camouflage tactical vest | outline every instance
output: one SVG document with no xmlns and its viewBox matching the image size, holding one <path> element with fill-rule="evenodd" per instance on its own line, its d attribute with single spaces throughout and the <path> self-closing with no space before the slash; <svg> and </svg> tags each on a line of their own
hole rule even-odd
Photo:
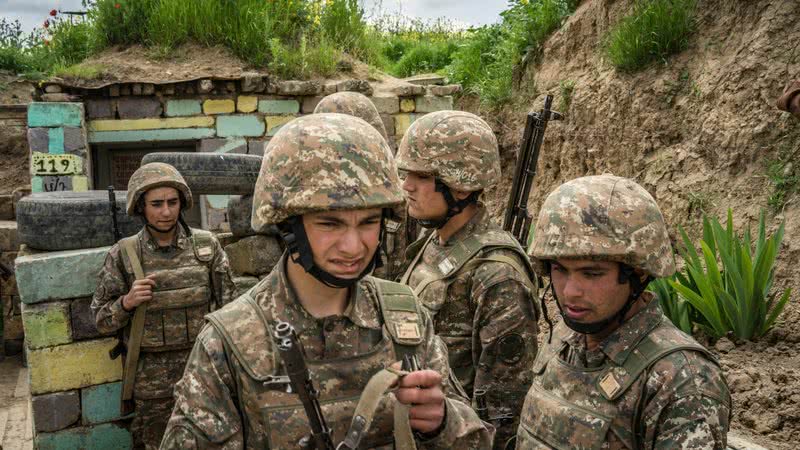
<svg viewBox="0 0 800 450">
<path fill-rule="evenodd" d="M 245 417 L 246 448 L 273 449 L 298 448 L 298 442 L 310 433 L 307 416 L 299 399 L 291 390 L 278 350 L 274 348 L 272 331 L 280 317 L 274 317 L 257 303 L 253 295 L 258 285 L 233 302 L 206 317 L 223 338 L 227 352 L 236 363 L 231 365 L 238 385 L 237 399 L 239 408 Z M 321 407 L 328 426 L 332 429 L 334 442 L 342 441 L 350 425 L 353 413 L 363 390 L 372 376 L 396 361 L 401 360 L 404 354 L 416 353 L 424 335 L 423 322 L 414 296 L 406 286 L 367 276 L 365 285 L 378 297 L 383 323 L 383 339 L 374 347 L 362 353 L 339 359 L 306 359 L 312 382 L 318 390 Z M 370 429 L 363 439 L 360 448 L 390 448 L 393 441 L 393 420 L 391 400 L 386 393 L 381 399 Z M 252 422 L 259 422 L 265 431 L 264 436 L 254 432 Z M 264 343 L 259 345 L 242 345 L 246 342 Z"/>
<path fill-rule="evenodd" d="M 138 245 L 138 236 L 132 236 L 125 239 L 134 239 L 135 244 L 145 276 L 155 274 L 155 286 L 152 300 L 148 302 L 141 348 L 141 352 L 157 352 L 186 349 L 191 348 L 204 323 L 204 315 L 209 312 L 212 295 L 209 264 L 214 259 L 214 249 L 213 236 L 209 231 L 192 229 L 192 236 L 187 238 L 192 244 L 168 256 Z M 133 270 L 130 266 L 129 257 L 122 258 L 127 271 L 132 274 Z"/>
<path fill-rule="evenodd" d="M 541 349 L 533 366 L 534 379 L 524 403 L 517 435 L 517 450 L 558 449 L 600 449 L 608 439 L 609 432 L 615 434 L 628 449 L 641 448 L 642 443 L 636 428 L 641 419 L 636 409 L 620 408 L 618 401 L 642 375 L 646 376 L 652 366 L 667 355 L 680 351 L 692 351 L 701 353 L 716 364 L 714 357 L 703 347 L 689 337 L 679 333 L 662 316 L 662 320 L 644 334 L 635 347 L 631 349 L 622 365 L 618 366 L 608 358 L 602 367 L 585 368 L 570 365 L 558 357 L 567 345 L 562 339 L 567 330 L 564 324 L 560 323 L 554 332 L 552 342 Z"/>
</svg>

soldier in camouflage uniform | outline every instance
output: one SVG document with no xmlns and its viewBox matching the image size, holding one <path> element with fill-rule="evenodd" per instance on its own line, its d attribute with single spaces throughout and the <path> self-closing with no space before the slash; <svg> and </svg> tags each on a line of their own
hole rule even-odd
<svg viewBox="0 0 800 450">
<path fill-rule="evenodd" d="M 633 180 L 607 175 L 580 178 L 563 184 L 547 197 L 540 211 L 531 254 L 541 273 L 548 273 L 562 318 L 541 350 L 534 365 L 534 379 L 524 405 L 517 443 L 517 449 L 725 449 L 731 409 L 731 399 L 725 379 L 714 357 L 691 337 L 678 330 L 661 312 L 657 299 L 645 289 L 652 278 L 671 276 L 675 271 L 673 252 L 663 217 L 653 198 Z"/>
<path fill-rule="evenodd" d="M 218 312 L 211 313 L 189 359 L 184 375 L 176 387 L 176 404 L 161 447 L 167 449 L 281 449 L 298 448 L 298 443 L 310 434 L 309 422 L 297 395 L 289 389 L 284 364 L 271 336 L 279 320 L 293 325 L 303 346 L 312 382 L 320 392 L 321 409 L 333 433 L 334 443 L 344 438 L 360 395 L 370 379 L 406 355 L 416 355 L 425 370 L 411 372 L 400 379 L 398 389 L 393 394 L 381 394 L 374 420 L 358 448 L 383 448 L 393 443 L 392 405 L 394 396 L 401 404 L 412 405 L 407 416 L 422 448 L 451 449 L 488 448 L 494 430 L 478 418 L 449 369 L 445 345 L 434 335 L 431 320 L 406 286 L 368 276 L 375 263 L 386 210 L 402 208 L 403 202 L 395 165 L 384 140 L 366 121 L 342 114 L 314 114 L 290 121 L 270 141 L 255 190 L 252 225 L 257 230 L 276 223 L 287 245 L 287 251 L 269 275 L 248 292 Z"/>
<path fill-rule="evenodd" d="M 485 390 L 489 416 L 498 427 L 495 448 L 503 449 L 514 436 L 524 396 L 531 379 L 530 368 L 537 351 L 537 324 L 534 302 L 538 285 L 524 250 L 514 238 L 493 223 L 484 205 L 478 201 L 483 190 L 496 184 L 500 178 L 500 164 L 497 142 L 489 125 L 473 114 L 457 111 L 440 111 L 423 116 L 411 126 L 403 138 L 397 153 L 398 168 L 406 177 L 403 185 L 409 204 L 409 215 L 431 230 L 408 248 L 406 258 L 411 260 L 401 280 L 412 288 L 432 315 L 436 332 L 447 344 L 451 367 L 471 398 Z"/>
<path fill-rule="evenodd" d="M 341 113 L 361 118 L 374 127 L 388 143 L 388 138 L 384 124 L 377 109 L 368 97 L 360 93 L 354 92 L 339 92 L 324 97 L 316 107 L 314 113 Z M 376 268 L 373 275 L 377 277 L 392 280 L 398 278 L 403 272 L 405 248 L 407 244 L 406 221 L 405 210 L 403 216 L 387 217 L 384 232 L 384 239 L 381 245 L 383 260 L 383 267 Z"/>
<path fill-rule="evenodd" d="M 140 355 L 135 373 L 133 396 L 136 414 L 131 427 L 137 447 L 157 448 L 174 403 L 172 389 L 181 375 L 191 348 L 203 324 L 203 315 L 231 301 L 236 294 L 227 258 L 220 244 L 212 234 L 203 230 L 190 229 L 181 219 L 181 211 L 192 207 L 192 195 L 182 176 L 170 164 L 152 163 L 140 167 L 130 178 L 127 194 L 127 214 L 141 217 L 146 224 L 137 235 L 122 240 L 110 249 L 100 274 L 92 305 L 98 330 L 104 334 L 124 329 L 124 339 L 129 340 L 130 324 L 135 309 L 141 304 L 147 305 Z M 133 248 L 147 278 L 137 280 L 125 248 Z M 126 239 L 131 246 L 125 247 Z"/>
</svg>

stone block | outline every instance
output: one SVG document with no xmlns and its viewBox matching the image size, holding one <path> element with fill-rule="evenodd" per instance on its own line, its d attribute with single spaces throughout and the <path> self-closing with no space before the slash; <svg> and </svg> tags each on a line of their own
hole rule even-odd
<svg viewBox="0 0 800 450">
<path fill-rule="evenodd" d="M 257 235 L 244 238 L 239 241 L 224 248 L 230 262 L 231 268 L 237 275 L 247 275 L 258 276 L 270 272 L 279 259 L 282 253 L 282 249 L 276 237 L 272 236 Z"/>
<path fill-rule="evenodd" d="M 245 292 L 257 284 L 260 280 L 256 277 L 248 276 L 243 276 L 239 277 L 234 277 L 233 281 L 239 293 L 243 293 Z"/>
<path fill-rule="evenodd" d="M 236 137 L 248 136 L 255 137 L 264 135 L 265 129 L 265 123 L 259 116 L 253 115 L 226 115 L 217 118 L 217 136 L 222 137 L 227 137 L 238 136 Z"/>
<path fill-rule="evenodd" d="M 64 429 L 73 424 L 81 417 L 81 411 L 80 396 L 77 390 L 34 396 L 31 399 L 34 426 L 35 432 L 52 432 Z"/>
<path fill-rule="evenodd" d="M 38 152 L 47 153 L 49 146 L 49 128 L 28 128 L 27 134 L 29 149 L 30 147 L 31 152 Z"/>
<path fill-rule="evenodd" d="M 274 100 L 268 99 L 266 100 L 260 100 L 258 106 L 259 113 L 275 115 L 298 114 L 300 110 L 300 105 L 298 101 L 293 99 L 285 100 Z"/>
<path fill-rule="evenodd" d="M 438 85 L 429 86 L 428 91 L 430 95 L 437 96 L 451 96 L 460 93 L 462 89 L 461 85 L 457 84 L 450 84 L 452 85 L 436 86 Z"/>
<path fill-rule="evenodd" d="M 109 247 L 51 252 L 18 257 L 16 261 L 16 275 L 21 298 L 24 303 L 32 304 L 50 300 L 70 299 L 93 296 L 96 286 L 96 276 L 101 268 Z"/>
<path fill-rule="evenodd" d="M 28 105 L 28 127 L 54 127 L 67 126 L 80 127 L 84 116 L 83 103 L 59 103 L 33 102 Z"/>
<path fill-rule="evenodd" d="M 320 82 L 311 80 L 313 81 L 280 81 L 277 85 L 277 92 L 279 95 L 290 96 L 303 96 L 316 95 L 322 93 L 322 87 Z"/>
<path fill-rule="evenodd" d="M 151 142 L 201 139 L 215 136 L 216 132 L 215 128 L 181 128 L 177 129 L 142 130 L 122 131 L 89 132 L 88 137 L 89 143 L 141 142 Z"/>
<path fill-rule="evenodd" d="M 395 134 L 398 138 L 403 136 L 411 125 L 416 119 L 419 116 L 416 114 L 412 114 L 407 113 L 403 114 L 398 114 L 394 116 L 395 126 Z"/>
<path fill-rule="evenodd" d="M 407 113 L 414 112 L 416 107 L 414 98 L 402 98 L 404 99 L 400 99 L 400 111 L 404 113 Z"/>
<path fill-rule="evenodd" d="M 142 95 L 142 87 L 141 83 L 135 83 L 131 85 L 131 91 L 132 95 L 137 96 Z"/>
<path fill-rule="evenodd" d="M 54 84 L 50 84 L 45 86 L 45 92 L 48 93 L 60 93 L 63 91 L 62 90 L 61 86 Z"/>
<path fill-rule="evenodd" d="M 85 135 L 82 128 L 70 127 L 63 127 L 63 140 L 64 150 L 67 152 L 73 152 L 87 148 L 86 136 Z"/>
<path fill-rule="evenodd" d="M 36 349 L 70 343 L 72 334 L 70 322 L 69 301 L 52 302 L 30 305 L 22 305 L 22 318 L 28 349 Z"/>
<path fill-rule="evenodd" d="M 53 154 L 64 154 L 64 130 L 61 126 L 56 128 L 48 128 L 48 153 Z"/>
<path fill-rule="evenodd" d="M 168 117 L 187 116 L 198 115 L 202 113 L 201 101 L 194 99 L 180 99 L 176 100 L 168 100 L 166 103 L 166 116 Z"/>
<path fill-rule="evenodd" d="M 391 91 L 396 95 L 402 97 L 411 97 L 415 96 L 424 95 L 425 91 L 425 87 L 420 85 L 408 84 L 401 84 L 394 87 Z"/>
<path fill-rule="evenodd" d="M 269 139 L 254 139 L 247 142 L 247 153 L 251 155 L 255 155 L 262 156 L 266 153 L 266 147 L 269 142 Z"/>
<path fill-rule="evenodd" d="M 369 82 L 365 80 L 351 79 L 340 81 L 337 84 L 337 92 L 349 91 L 362 93 L 368 96 L 372 95 L 373 89 Z"/>
<path fill-rule="evenodd" d="M 34 192 L 50 192 L 73 191 L 73 180 L 71 176 L 35 176 L 31 178 L 32 190 Z"/>
<path fill-rule="evenodd" d="M 96 329 L 95 314 L 90 308 L 92 297 L 88 297 L 73 300 L 70 304 L 70 321 L 73 341 L 78 340 L 91 339 L 100 337 L 101 333 Z"/>
<path fill-rule="evenodd" d="M 111 100 L 101 99 L 93 99 L 85 101 L 87 119 L 114 118 L 115 114 L 113 102 Z"/>
<path fill-rule="evenodd" d="M 14 212 L 13 195 L 11 194 L 0 194 L 0 221 L 12 221 L 15 216 Z M 0 251 L 4 251 L 2 249 L 2 238 L 0 238 Z"/>
<path fill-rule="evenodd" d="M 78 96 L 65 93 L 45 93 L 41 95 L 41 102 L 60 102 L 67 103 L 74 102 L 78 102 L 82 99 Z"/>
<path fill-rule="evenodd" d="M 213 127 L 215 123 L 215 118 L 201 116 L 199 117 L 177 117 L 161 119 L 157 118 L 152 118 L 125 120 L 100 120 L 90 121 L 87 127 L 89 131 L 124 131 L 147 130 L 190 128 L 204 128 Z"/>
<path fill-rule="evenodd" d="M 314 113 L 315 108 L 324 97 L 320 96 L 310 96 L 306 97 L 303 97 L 301 108 L 301 112 L 305 114 L 309 114 Z"/>
<path fill-rule="evenodd" d="M 133 445 L 132 436 L 128 430 L 117 424 L 108 423 L 90 427 L 78 427 L 51 433 L 41 433 L 35 437 L 35 447 L 39 450 L 60 450 L 71 449 L 94 450 L 130 450 Z"/>
<path fill-rule="evenodd" d="M 389 114 L 381 114 L 380 116 L 385 128 L 388 137 L 394 136 L 396 134 L 395 129 L 395 121 L 393 116 Z"/>
<path fill-rule="evenodd" d="M 156 98 L 146 98 L 123 98 L 118 101 L 117 105 L 117 109 L 120 119 L 136 119 L 152 117 L 161 117 L 163 110 L 161 102 Z"/>
<path fill-rule="evenodd" d="M 0 252 L 15 252 L 19 249 L 19 245 L 17 228 L 17 224 L 15 221 L 7 220 L 0 220 Z M 11 204 L 10 197 L 8 203 Z"/>
<path fill-rule="evenodd" d="M 203 152 L 231 153 L 246 154 L 248 153 L 248 144 L 246 140 L 242 138 L 229 138 L 227 139 L 213 138 L 202 139 L 200 143 L 200 151 Z"/>
<path fill-rule="evenodd" d="M 265 84 L 262 76 L 257 73 L 250 72 L 242 74 L 241 81 L 241 88 L 242 92 L 260 92 L 264 90 Z"/>
<path fill-rule="evenodd" d="M 295 116 L 265 116 L 266 124 L 266 135 L 270 137 L 274 136 L 281 127 L 287 123 L 295 119 Z"/>
<path fill-rule="evenodd" d="M 84 425 L 96 424 L 115 420 L 120 417 L 120 404 L 122 388 L 122 382 L 114 382 L 90 387 L 82 389 L 80 394 L 81 402 L 81 418 Z"/>
<path fill-rule="evenodd" d="M 227 114 L 235 112 L 235 104 L 234 100 L 230 99 L 222 99 L 218 100 L 207 100 L 203 102 L 203 111 L 205 115 Z"/>
<path fill-rule="evenodd" d="M 205 94 L 211 92 L 214 88 L 214 84 L 212 80 L 208 79 L 205 79 L 198 81 L 197 87 L 198 93 Z"/>
<path fill-rule="evenodd" d="M 142 85 L 142 95 L 154 95 L 155 93 L 155 87 L 153 84 L 147 83 Z"/>
<path fill-rule="evenodd" d="M 171 96 L 175 94 L 175 86 L 171 84 L 169 85 L 164 85 L 160 86 L 160 91 L 163 95 L 167 96 Z"/>
<path fill-rule="evenodd" d="M 370 98 L 380 114 L 394 114 L 400 112 L 400 101 L 398 97 L 393 95 L 376 95 Z"/>
<path fill-rule="evenodd" d="M 122 376 L 122 363 L 124 358 L 110 359 L 108 353 L 117 343 L 116 338 L 105 338 L 98 340 L 92 340 L 28 351 L 28 363 L 30 378 L 30 389 L 32 394 L 38 394 L 76 389 L 120 380 Z"/>
<path fill-rule="evenodd" d="M 427 113 L 445 110 L 453 110 L 453 96 L 424 96 L 416 98 L 416 112 L 421 113 Z"/>
<path fill-rule="evenodd" d="M 108 87 L 108 95 L 111 97 L 118 97 L 120 96 L 120 92 L 121 90 L 119 85 L 115 84 Z"/>
<path fill-rule="evenodd" d="M 130 84 L 121 84 L 120 87 L 120 96 L 130 96 L 132 92 L 132 90 Z"/>
<path fill-rule="evenodd" d="M 237 99 L 237 111 L 243 113 L 250 113 L 256 111 L 258 107 L 258 97 L 254 96 L 239 96 Z"/>
<path fill-rule="evenodd" d="M 322 94 L 325 95 L 329 95 L 337 92 L 337 83 L 332 81 L 330 82 L 326 82 L 323 86 Z"/>
</svg>

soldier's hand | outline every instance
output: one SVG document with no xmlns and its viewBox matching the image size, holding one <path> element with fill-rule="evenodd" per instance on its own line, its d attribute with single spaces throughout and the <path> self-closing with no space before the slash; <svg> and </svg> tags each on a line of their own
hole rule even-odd
<svg viewBox="0 0 800 450">
<path fill-rule="evenodd" d="M 155 285 L 154 274 L 152 274 L 142 279 L 134 281 L 128 293 L 123 297 L 122 302 L 123 308 L 129 311 L 133 310 L 141 304 L 152 299 L 152 291 Z"/>
<path fill-rule="evenodd" d="M 445 416 L 445 397 L 442 387 L 442 378 L 439 372 L 432 370 L 420 370 L 408 374 L 400 380 L 398 388 L 395 392 L 396 399 L 403 404 L 410 405 L 409 414 L 411 428 L 417 431 L 430 434 L 440 428 Z"/>
</svg>

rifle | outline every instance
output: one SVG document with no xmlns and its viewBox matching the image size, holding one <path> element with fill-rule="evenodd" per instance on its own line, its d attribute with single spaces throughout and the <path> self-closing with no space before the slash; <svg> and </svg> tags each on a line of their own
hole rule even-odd
<svg viewBox="0 0 800 450">
<path fill-rule="evenodd" d="M 552 96 L 548 94 L 545 98 L 544 108 L 537 113 L 533 112 L 528 113 L 520 151 L 517 159 L 511 192 L 509 197 L 509 201 L 504 220 L 503 229 L 512 233 L 524 248 L 527 248 L 528 240 L 532 218 L 527 209 L 527 204 L 535 175 L 537 170 L 538 159 L 548 121 L 553 120 L 559 120 L 563 118 L 562 114 L 551 110 Z"/>
<path fill-rule="evenodd" d="M 305 361 L 305 353 L 294 329 L 289 323 L 280 321 L 275 328 L 274 335 L 278 349 L 285 366 L 291 384 L 292 390 L 298 394 L 307 415 L 312 432 L 310 436 L 304 437 L 300 442 L 301 447 L 307 449 L 315 448 L 319 450 L 334 450 L 335 446 L 332 439 L 331 430 L 326 423 L 319 401 L 319 393 L 311 381 L 309 371 Z"/>
<path fill-rule="evenodd" d="M 118 242 L 121 238 L 121 234 L 118 226 L 117 215 L 118 207 L 116 203 L 116 196 L 114 191 L 114 187 L 110 185 L 107 189 L 108 190 L 108 194 L 110 209 L 110 214 L 112 222 L 112 229 L 114 238 L 114 242 Z"/>
</svg>

